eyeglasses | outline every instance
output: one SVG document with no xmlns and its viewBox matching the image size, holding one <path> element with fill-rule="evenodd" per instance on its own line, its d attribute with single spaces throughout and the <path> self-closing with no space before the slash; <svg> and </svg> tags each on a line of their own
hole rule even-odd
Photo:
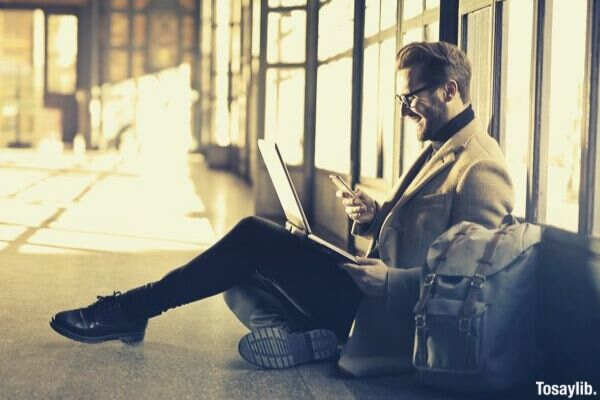
<svg viewBox="0 0 600 400">
<path fill-rule="evenodd" d="M 439 86 L 440 85 L 436 83 L 434 84 L 428 84 L 410 92 L 406 94 L 402 95 L 396 94 L 396 98 L 400 103 L 403 107 L 405 107 L 410 108 L 412 103 L 415 98 L 417 94 L 423 91 Z"/>
</svg>

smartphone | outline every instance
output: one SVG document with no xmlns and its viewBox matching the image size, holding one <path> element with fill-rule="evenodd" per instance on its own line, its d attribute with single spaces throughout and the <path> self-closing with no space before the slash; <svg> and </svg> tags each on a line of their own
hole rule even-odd
<svg viewBox="0 0 600 400">
<path fill-rule="evenodd" d="M 345 182 L 341 176 L 333 174 L 330 174 L 329 177 L 336 186 L 337 188 L 346 193 L 350 194 L 353 198 L 357 198 L 357 196 L 347 183 Z"/>
</svg>

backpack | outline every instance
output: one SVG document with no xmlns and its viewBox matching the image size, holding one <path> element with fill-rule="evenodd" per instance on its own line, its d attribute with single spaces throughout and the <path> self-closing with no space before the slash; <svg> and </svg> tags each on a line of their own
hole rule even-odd
<svg viewBox="0 0 600 400">
<path fill-rule="evenodd" d="M 526 223 L 516 223 L 514 217 L 508 215 L 499 229 L 488 229 L 473 222 L 462 222 L 452 227 L 436 239 L 429 248 L 423 270 L 420 297 L 414 308 L 415 318 L 415 333 L 413 363 L 422 384 L 449 390 L 471 392 L 503 390 L 532 379 L 538 367 L 535 324 L 537 301 L 536 261 L 541 235 L 541 227 Z"/>
</svg>

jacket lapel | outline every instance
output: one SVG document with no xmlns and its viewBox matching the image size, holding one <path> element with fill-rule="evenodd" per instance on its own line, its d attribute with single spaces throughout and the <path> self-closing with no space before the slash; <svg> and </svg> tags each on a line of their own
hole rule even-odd
<svg viewBox="0 0 600 400">
<path fill-rule="evenodd" d="M 466 146 L 473 136 L 477 131 L 477 123 L 473 121 L 447 141 L 420 170 L 404 191 L 394 208 L 401 207 L 425 186 L 429 182 L 440 173 L 453 164 L 459 154 Z"/>
</svg>

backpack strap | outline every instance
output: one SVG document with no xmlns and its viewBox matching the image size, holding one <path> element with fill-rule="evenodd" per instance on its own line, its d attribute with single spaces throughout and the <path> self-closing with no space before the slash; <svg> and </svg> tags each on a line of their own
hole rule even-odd
<svg viewBox="0 0 600 400">
<path fill-rule="evenodd" d="M 478 262 L 477 268 L 470 281 L 465 299 L 458 317 L 458 330 L 465 335 L 465 342 L 466 346 L 465 357 L 465 366 L 473 366 L 476 364 L 475 355 L 476 354 L 475 343 L 473 340 L 468 340 L 468 336 L 472 334 L 471 327 L 472 318 L 475 313 L 475 307 L 476 293 L 481 290 L 485 282 L 488 271 L 492 264 L 492 258 L 501 238 L 506 234 L 505 228 L 498 230 L 487 244 L 482 257 Z"/>
<path fill-rule="evenodd" d="M 467 319 L 471 317 L 475 311 L 474 303 L 477 291 L 481 289 L 486 279 L 488 271 L 492 264 L 492 258 L 501 238 L 506 234 L 505 228 L 496 231 L 493 237 L 486 245 L 482 258 L 478 261 L 478 265 L 472 277 L 468 287 L 466 296 L 459 318 L 459 330 L 461 324 L 460 319 Z"/>
<path fill-rule="evenodd" d="M 425 276 L 423 284 L 423 290 L 419 299 L 414 309 L 415 317 L 415 331 L 418 342 L 417 350 L 415 356 L 415 365 L 424 365 L 427 359 L 426 336 L 426 326 L 425 307 L 432 294 L 437 277 L 436 272 L 441 263 L 445 260 L 453 243 L 455 243 L 458 237 L 465 236 L 471 230 L 475 228 L 475 225 L 469 224 L 455 234 L 454 239 L 448 242 L 440 254 L 435 260 L 435 264 L 429 270 L 432 271 Z"/>
<path fill-rule="evenodd" d="M 424 277 L 422 293 L 414 309 L 416 315 L 415 320 L 421 314 L 424 318 L 423 312 L 426 304 L 432 294 L 432 290 L 435 284 L 437 276 L 436 272 L 442 262 L 446 260 L 447 256 L 452 245 L 457 239 L 459 237 L 467 235 L 468 231 L 474 229 L 474 225 L 466 225 L 463 229 L 456 233 L 454 239 L 447 242 L 446 246 L 435 260 L 435 262 L 433 266 L 429 268 L 430 272 Z"/>
</svg>

